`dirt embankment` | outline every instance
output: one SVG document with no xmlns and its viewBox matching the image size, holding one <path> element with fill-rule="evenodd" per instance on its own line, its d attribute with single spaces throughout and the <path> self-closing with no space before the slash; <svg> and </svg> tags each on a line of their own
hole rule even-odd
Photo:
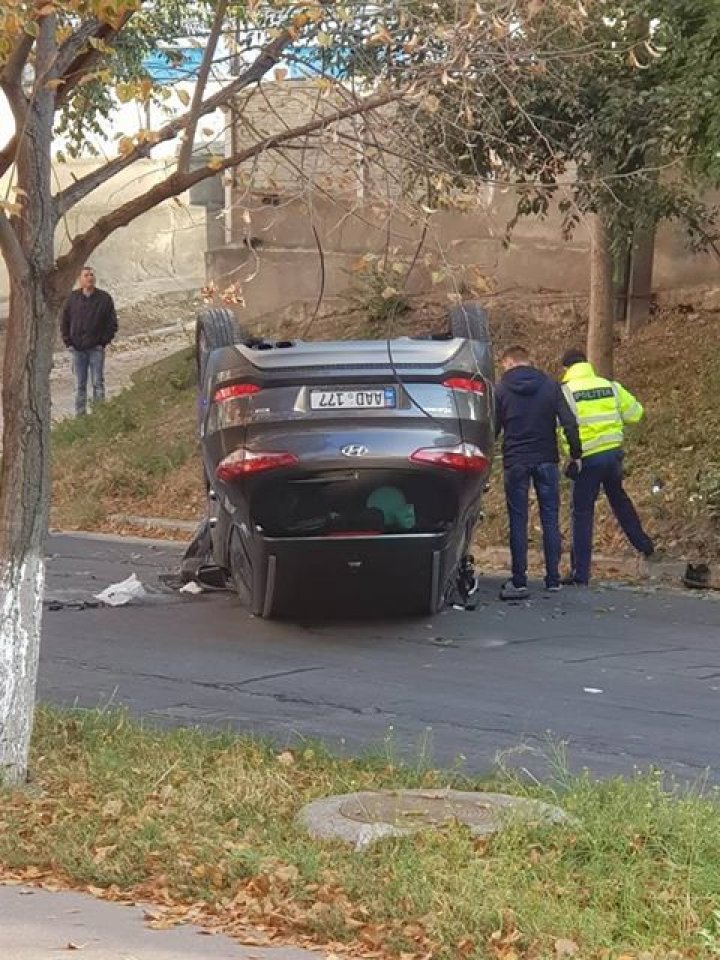
<svg viewBox="0 0 720 960">
<path fill-rule="evenodd" d="M 647 416 L 642 425 L 628 432 L 628 487 L 660 547 L 672 555 L 713 560 L 720 557 L 720 418 L 716 413 L 720 389 L 720 313 L 698 313 L 678 310 L 661 312 L 633 342 L 618 341 L 616 375 L 645 405 Z M 65 424 L 56 429 L 54 523 L 69 528 L 117 529 L 117 523 L 109 518 L 118 514 L 190 520 L 200 515 L 204 505 L 194 423 L 195 386 L 191 358 L 178 355 L 138 378 L 136 385 L 82 425 Z M 558 374 L 558 358 L 567 347 L 584 341 L 583 305 L 571 301 L 542 305 L 508 301 L 495 304 L 492 327 L 498 351 L 512 343 L 527 344 L 539 366 Z M 175 351 L 189 340 L 185 337 L 141 345 L 131 351 L 125 371 L 121 371 L 122 344 L 108 362 L 108 382 L 116 386 L 127 381 L 135 365 Z M 313 338 L 379 335 L 354 313 L 317 318 L 306 333 Z M 480 541 L 490 545 L 506 543 L 505 512 L 497 469 L 486 505 L 487 520 L 479 532 Z M 403 316 L 396 326 L 397 334 L 432 329 L 442 324 L 443 308 L 429 304 Z M 601 505 L 596 539 L 604 552 L 621 554 L 628 549 L 612 518 Z M 125 322 L 130 329 L 140 328 L 149 315 L 140 307 Z M 281 328 L 269 333 L 293 337 L 300 332 L 284 317 Z M 538 547 L 541 533 L 535 512 L 531 518 L 531 538 Z M 178 314 L 177 319 L 194 319 L 197 302 Z M 156 323 L 168 317 L 166 306 L 154 314 Z"/>
</svg>

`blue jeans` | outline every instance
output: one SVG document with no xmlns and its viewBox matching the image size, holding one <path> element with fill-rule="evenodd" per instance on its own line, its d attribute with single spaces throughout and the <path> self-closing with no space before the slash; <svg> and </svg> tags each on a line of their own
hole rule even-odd
<svg viewBox="0 0 720 960">
<path fill-rule="evenodd" d="M 654 549 L 652 540 L 645 532 L 633 503 L 623 487 L 623 451 L 619 448 L 584 458 L 582 471 L 573 485 L 573 549 L 572 553 L 573 577 L 576 582 L 586 584 L 590 581 L 595 503 L 602 487 L 606 495 L 611 508 L 626 537 L 637 551 L 646 555 L 651 555 Z"/>
<path fill-rule="evenodd" d="M 559 568 L 562 548 L 559 521 L 560 498 L 559 493 L 559 469 L 556 463 L 545 463 L 531 467 L 516 465 L 505 470 L 504 480 L 510 531 L 510 545 L 512 561 L 512 581 L 517 588 L 527 586 L 529 493 L 531 481 L 534 486 L 538 501 L 543 537 L 546 573 L 546 586 L 559 586 L 560 578 Z"/>
<path fill-rule="evenodd" d="M 104 367 L 105 359 L 105 349 L 101 345 L 87 350 L 77 350 L 71 347 L 73 370 L 76 380 L 75 412 L 77 417 L 87 414 L 87 395 L 88 375 L 92 381 L 93 393 L 93 405 L 103 402 L 105 398 Z"/>
</svg>

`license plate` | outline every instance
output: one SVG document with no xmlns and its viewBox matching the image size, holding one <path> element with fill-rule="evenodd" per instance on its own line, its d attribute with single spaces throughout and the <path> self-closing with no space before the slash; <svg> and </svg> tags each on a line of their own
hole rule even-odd
<svg viewBox="0 0 720 960">
<path fill-rule="evenodd" d="M 312 410 L 354 410 L 395 408 L 397 404 L 396 388 L 378 388 L 376 389 L 355 389 L 349 390 L 315 389 L 310 392 L 310 406 Z"/>
</svg>

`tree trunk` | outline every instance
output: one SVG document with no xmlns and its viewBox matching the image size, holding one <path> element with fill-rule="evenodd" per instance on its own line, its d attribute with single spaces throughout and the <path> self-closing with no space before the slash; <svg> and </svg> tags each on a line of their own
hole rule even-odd
<svg viewBox="0 0 720 960">
<path fill-rule="evenodd" d="M 52 313 L 45 299 L 41 279 L 33 274 L 24 281 L 11 280 L 10 309 L 6 340 L 3 376 L 3 425 L 2 470 L 0 474 L 0 780 L 12 784 L 24 782 L 31 732 L 40 638 L 45 565 L 44 546 L 49 510 L 49 473 L 50 371 L 52 362 L 53 330 Z"/>
<path fill-rule="evenodd" d="M 626 317 L 626 332 L 629 338 L 633 336 L 649 321 L 652 303 L 652 283 L 654 263 L 656 226 L 653 222 L 636 229 L 633 243 L 628 302 Z"/>
<path fill-rule="evenodd" d="M 611 251 L 609 226 L 604 216 L 600 213 L 591 215 L 590 222 L 591 243 L 590 282 L 590 311 L 587 344 L 588 357 L 600 376 L 612 377 L 613 371 L 614 327 L 613 284 L 613 263 Z"/>
<path fill-rule="evenodd" d="M 11 784 L 21 784 L 26 778 L 40 642 L 45 565 L 44 551 L 49 513 L 50 485 L 50 381 L 57 293 L 49 286 L 54 262 L 54 218 L 51 184 L 51 149 L 55 93 L 43 80 L 52 68 L 57 52 L 55 13 L 50 13 L 39 20 L 35 65 L 37 82 L 30 98 L 15 84 L 6 89 L 18 128 L 23 129 L 16 156 L 17 196 L 27 200 L 10 223 L 3 222 L 2 246 L 10 277 L 10 305 L 3 373 L 3 444 L 0 474 L 0 778 Z"/>
</svg>

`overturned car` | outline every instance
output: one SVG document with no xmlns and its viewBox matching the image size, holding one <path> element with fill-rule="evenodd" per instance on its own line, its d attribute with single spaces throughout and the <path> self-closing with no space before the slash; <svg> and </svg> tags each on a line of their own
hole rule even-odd
<svg viewBox="0 0 720 960">
<path fill-rule="evenodd" d="M 362 342 L 272 342 L 246 336 L 230 311 L 211 309 L 198 318 L 196 339 L 199 386 L 199 432 L 208 496 L 208 517 L 185 558 L 185 575 L 230 584 L 255 615 L 271 617 L 296 613 L 308 599 L 327 597 L 337 604 L 410 613 L 434 613 L 450 600 L 466 600 L 476 585 L 469 548 L 491 466 L 494 435 L 492 352 L 487 315 L 478 303 L 464 303 L 451 310 L 447 334 Z"/>
</svg>

